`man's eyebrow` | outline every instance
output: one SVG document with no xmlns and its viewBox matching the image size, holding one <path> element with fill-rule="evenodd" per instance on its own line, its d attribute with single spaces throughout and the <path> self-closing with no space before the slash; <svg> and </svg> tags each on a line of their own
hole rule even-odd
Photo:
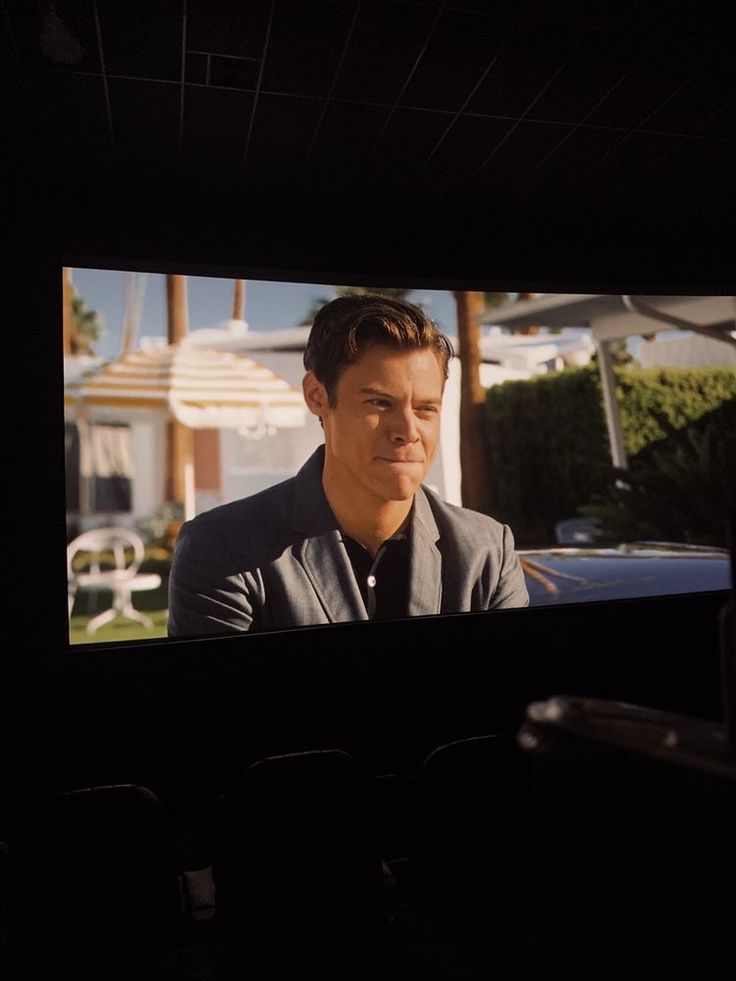
<svg viewBox="0 0 736 981">
<path fill-rule="evenodd" d="M 394 398 L 394 396 L 389 393 L 376 389 L 369 387 L 364 387 L 360 389 L 360 393 L 363 394 L 378 396 L 389 398 Z"/>
<path fill-rule="evenodd" d="M 358 391 L 363 394 L 392 399 L 396 398 L 396 396 L 380 390 L 369 387 L 363 387 Z M 425 404 L 442 405 L 442 398 L 437 398 L 430 397 L 426 398 L 417 399 L 417 401 Z"/>
</svg>

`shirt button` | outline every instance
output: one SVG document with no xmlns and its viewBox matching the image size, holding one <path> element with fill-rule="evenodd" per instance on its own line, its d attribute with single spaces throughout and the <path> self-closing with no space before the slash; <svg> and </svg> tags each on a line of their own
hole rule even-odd
<svg viewBox="0 0 736 981">
<path fill-rule="evenodd" d="M 375 588 L 376 582 L 376 577 L 373 575 L 369 575 L 367 578 L 367 585 L 371 588 Z"/>
</svg>

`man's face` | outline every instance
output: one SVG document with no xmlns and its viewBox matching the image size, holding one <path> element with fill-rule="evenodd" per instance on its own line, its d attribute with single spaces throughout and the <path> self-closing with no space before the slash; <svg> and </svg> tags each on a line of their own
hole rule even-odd
<svg viewBox="0 0 736 981">
<path fill-rule="evenodd" d="M 377 344 L 368 348 L 357 361 L 344 370 L 337 383 L 335 407 L 329 406 L 325 389 L 310 372 L 305 379 L 305 395 L 309 408 L 323 419 L 326 449 L 325 477 L 344 494 L 356 493 L 355 501 L 373 500 L 377 503 L 410 500 L 427 473 L 435 454 L 439 437 L 441 404 L 444 382 L 438 358 L 431 348 L 396 350 L 388 346 Z"/>
</svg>

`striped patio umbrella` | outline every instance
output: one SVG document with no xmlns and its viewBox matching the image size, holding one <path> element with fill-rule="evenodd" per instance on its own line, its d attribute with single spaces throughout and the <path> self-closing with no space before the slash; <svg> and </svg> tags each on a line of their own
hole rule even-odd
<svg viewBox="0 0 736 981">
<path fill-rule="evenodd" d="M 65 401 L 80 424 L 80 453 L 83 459 L 91 460 L 90 430 L 86 423 L 95 415 L 95 409 L 132 410 L 160 410 L 168 420 L 176 420 L 190 429 L 235 429 L 243 436 L 256 439 L 274 434 L 278 429 L 303 427 L 307 421 L 303 395 L 271 370 L 240 354 L 181 345 L 160 344 L 135 350 L 101 367 L 78 371 L 69 370 L 65 387 Z M 179 460 L 184 488 L 184 510 L 186 519 L 195 516 L 195 494 L 193 448 L 190 443 Z"/>
<path fill-rule="evenodd" d="M 65 394 L 67 403 L 82 409 L 86 406 L 107 406 L 125 408 L 149 408 L 166 410 L 172 417 L 191 429 L 235 428 L 247 435 L 256 435 L 282 428 L 300 427 L 305 424 L 305 409 L 302 394 L 269 369 L 244 356 L 228 352 L 178 345 L 160 345 L 133 351 L 104 366 L 97 372 L 67 384 Z"/>
</svg>

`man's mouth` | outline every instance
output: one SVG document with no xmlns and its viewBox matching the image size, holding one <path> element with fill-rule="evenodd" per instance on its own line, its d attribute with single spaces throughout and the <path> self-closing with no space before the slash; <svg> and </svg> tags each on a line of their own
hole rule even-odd
<svg viewBox="0 0 736 981">
<path fill-rule="evenodd" d="M 377 457 L 376 459 L 381 463 L 389 465 L 399 466 L 418 465 L 422 465 L 423 460 L 412 458 L 411 459 L 401 458 Z"/>
</svg>

